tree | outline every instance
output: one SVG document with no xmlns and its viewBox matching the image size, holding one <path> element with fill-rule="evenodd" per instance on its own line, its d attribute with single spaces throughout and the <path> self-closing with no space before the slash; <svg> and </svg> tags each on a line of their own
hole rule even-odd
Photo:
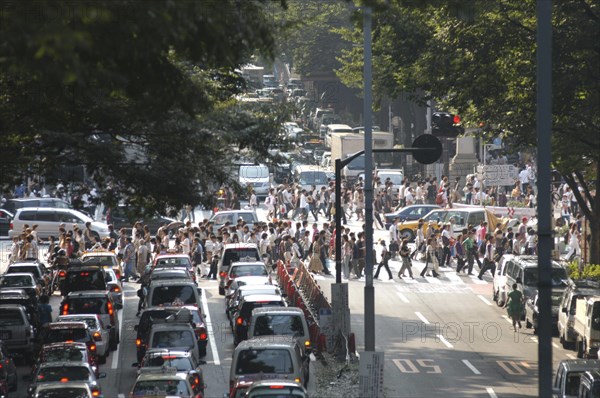
<svg viewBox="0 0 600 398">
<path fill-rule="evenodd" d="M 275 48 L 272 22 L 267 12 L 275 3 L 264 1 L 241 2 L 233 0 L 193 2 L 113 0 L 85 2 L 43 0 L 3 4 L 1 12 L 0 108 L 0 184 L 12 184 L 27 172 L 47 176 L 65 165 L 85 165 L 101 188 L 102 199 L 111 204 L 120 199 L 150 211 L 209 201 L 211 187 L 229 179 L 224 170 L 240 150 L 258 158 L 268 156 L 268 146 L 277 136 L 281 112 L 237 103 L 231 99 L 244 88 L 244 82 L 234 70 L 256 54 L 272 60 Z"/>
<path fill-rule="evenodd" d="M 375 11 L 373 26 L 374 95 L 380 98 L 390 93 L 408 92 L 421 102 L 433 97 L 440 105 L 440 109 L 459 111 L 465 123 L 474 127 L 481 121 L 496 126 L 520 148 L 535 148 L 536 76 L 536 24 L 535 1 L 478 0 L 466 3 L 453 0 L 440 0 L 427 3 L 399 0 Z M 553 166 L 557 168 L 575 193 L 581 210 L 589 222 L 591 230 L 591 263 L 600 262 L 600 165 L 600 70 L 597 66 L 600 62 L 600 9 L 596 1 L 589 0 L 566 0 L 553 3 Z M 344 53 L 338 74 L 349 86 L 361 87 L 361 77 L 357 72 L 362 66 L 362 54 L 356 50 Z M 354 31 L 346 31 L 346 37 L 359 37 L 362 27 L 358 23 Z"/>
</svg>

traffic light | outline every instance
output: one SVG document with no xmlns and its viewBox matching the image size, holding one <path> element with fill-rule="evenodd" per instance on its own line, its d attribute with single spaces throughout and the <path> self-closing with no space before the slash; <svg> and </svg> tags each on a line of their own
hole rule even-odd
<svg viewBox="0 0 600 398">
<path fill-rule="evenodd" d="M 460 116 L 452 114 L 445 112 L 435 112 L 432 116 L 432 133 L 434 136 L 443 137 L 454 138 L 461 134 L 463 134 L 465 130 L 460 124 L 461 122 Z"/>
</svg>

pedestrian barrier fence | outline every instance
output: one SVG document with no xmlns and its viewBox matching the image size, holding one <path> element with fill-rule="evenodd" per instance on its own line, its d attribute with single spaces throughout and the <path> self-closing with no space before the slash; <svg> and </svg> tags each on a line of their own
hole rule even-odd
<svg viewBox="0 0 600 398">
<path fill-rule="evenodd" d="M 327 349 L 325 335 L 321 332 L 321 328 L 319 324 L 319 310 L 324 308 L 331 309 L 331 306 L 313 276 L 303 263 L 296 264 L 297 266 L 291 268 L 289 263 L 286 263 L 280 260 L 277 264 L 277 276 L 279 281 L 279 285 L 283 288 L 289 303 L 303 310 L 309 327 L 310 338 L 312 346 L 321 352 Z"/>
</svg>

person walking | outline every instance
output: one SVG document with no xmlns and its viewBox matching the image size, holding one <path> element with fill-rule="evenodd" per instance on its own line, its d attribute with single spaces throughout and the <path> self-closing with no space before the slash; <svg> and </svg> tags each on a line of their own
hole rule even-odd
<svg viewBox="0 0 600 398">
<path fill-rule="evenodd" d="M 389 278 L 389 280 L 393 280 L 393 277 L 391 271 L 389 267 L 389 260 L 391 257 L 390 253 L 386 247 L 386 243 L 383 239 L 380 243 L 382 247 L 381 256 L 381 260 L 378 265 L 378 267 L 374 276 L 374 279 L 378 279 L 381 268 L 384 267 L 386 270 L 388 274 Z"/>
<path fill-rule="evenodd" d="M 518 285 L 515 282 L 512 286 L 512 291 L 508 295 L 506 303 L 504 307 L 507 309 L 507 313 L 509 317 L 512 321 L 514 332 L 517 332 L 517 325 L 520 330 L 522 328 L 521 321 L 521 317 L 523 313 L 523 296 L 522 292 L 517 289 Z"/>
<path fill-rule="evenodd" d="M 128 282 L 130 278 L 135 278 L 135 264 L 136 264 L 135 260 L 136 256 L 135 249 L 131 237 L 126 237 L 126 245 L 123 251 L 123 261 L 125 266 L 124 273 L 124 277 L 123 281 Z"/>
<path fill-rule="evenodd" d="M 414 279 L 412 271 L 412 265 L 410 257 L 410 250 L 408 246 L 408 239 L 403 239 L 402 244 L 400 248 L 400 255 L 402 263 L 401 268 L 398 273 L 398 278 L 406 277 L 404 273 L 407 270 L 411 279 Z"/>
<path fill-rule="evenodd" d="M 484 257 L 483 266 L 479 272 L 478 279 L 483 280 L 482 275 L 489 269 L 493 277 L 496 267 L 494 262 L 495 244 L 495 239 L 493 235 L 489 234 L 488 233 L 485 245 L 485 252 Z"/>
<path fill-rule="evenodd" d="M 456 273 L 458 274 L 465 265 L 465 253 L 463 243 L 463 235 L 459 234 L 456 241 L 454 246 L 455 256 L 457 260 L 457 264 Z"/>
<path fill-rule="evenodd" d="M 427 239 L 426 256 L 426 261 L 425 266 L 422 271 L 420 277 L 431 276 L 428 272 L 429 268 L 430 263 L 432 267 L 432 272 L 434 277 L 439 277 L 439 265 L 436 253 L 436 240 L 433 236 Z"/>
<path fill-rule="evenodd" d="M 312 255 L 309 264 L 309 271 L 315 273 L 319 274 L 323 272 L 324 268 L 323 264 L 320 258 L 321 247 L 320 246 L 320 239 L 318 235 L 313 238 L 312 251 Z"/>
<path fill-rule="evenodd" d="M 417 259 L 415 258 L 418 253 L 424 253 L 426 248 L 425 241 L 425 237 L 423 231 L 423 227 L 424 221 L 423 219 L 419 219 L 416 233 L 415 238 L 415 249 L 411 255 L 410 256 L 411 259 Z"/>
<path fill-rule="evenodd" d="M 477 252 L 476 245 L 473 238 L 473 234 L 472 230 L 467 232 L 467 237 L 462 243 L 463 247 L 466 257 L 466 262 L 465 273 L 468 269 L 468 275 L 472 275 L 472 273 L 475 257 L 477 256 Z"/>
<path fill-rule="evenodd" d="M 578 230 L 577 223 L 572 223 L 568 235 L 568 242 L 569 250 L 566 256 L 568 261 L 572 261 L 577 256 L 581 256 L 581 250 L 580 246 L 579 241 L 580 234 Z"/>
<path fill-rule="evenodd" d="M 353 244 L 349 239 L 347 234 L 342 236 L 343 241 L 342 248 L 342 270 L 344 279 L 349 279 L 350 273 L 349 265 L 352 258 L 353 248 Z"/>
</svg>

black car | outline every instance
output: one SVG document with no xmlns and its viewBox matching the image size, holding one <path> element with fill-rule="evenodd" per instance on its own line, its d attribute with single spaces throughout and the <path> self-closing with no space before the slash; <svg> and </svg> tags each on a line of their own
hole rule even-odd
<svg viewBox="0 0 600 398">
<path fill-rule="evenodd" d="M 147 225 L 153 235 L 157 232 L 158 228 L 164 225 L 166 226 L 177 221 L 175 219 L 158 215 L 147 217 L 139 217 L 134 213 L 128 210 L 126 206 L 122 205 L 109 209 L 107 216 L 107 224 L 112 224 L 116 230 L 123 228 L 130 228 L 138 221 L 145 225 Z"/>
<path fill-rule="evenodd" d="M 427 204 L 418 204 L 416 205 L 412 205 L 401 208 L 393 212 L 385 214 L 385 225 L 387 230 L 393 222 L 395 218 L 398 218 L 400 222 L 409 221 L 413 221 L 418 220 L 426 215 L 431 211 L 441 207 L 437 205 Z"/>
<path fill-rule="evenodd" d="M 78 291 L 97 290 L 104 291 L 108 290 L 106 274 L 102 266 L 84 265 L 72 265 L 67 269 L 64 281 L 61 287 L 61 295 L 66 296 L 71 292 Z"/>
</svg>

